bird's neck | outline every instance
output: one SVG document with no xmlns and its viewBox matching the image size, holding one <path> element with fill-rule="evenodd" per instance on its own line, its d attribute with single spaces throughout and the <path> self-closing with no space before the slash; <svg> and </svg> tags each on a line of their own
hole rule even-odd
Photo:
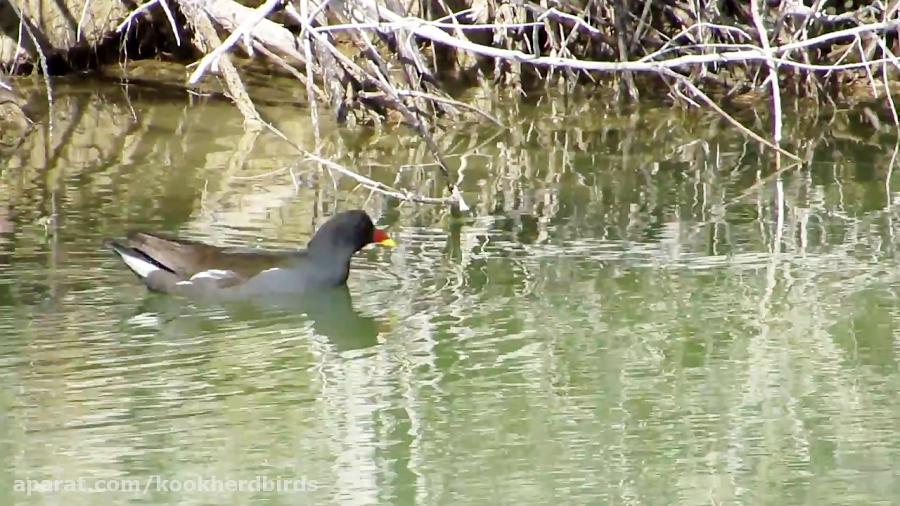
<svg viewBox="0 0 900 506">
<path fill-rule="evenodd" d="M 330 247 L 326 244 L 314 243 L 310 243 L 307 249 L 308 255 L 318 261 L 327 262 L 333 264 L 349 264 L 350 260 L 355 252 L 348 248 L 334 247 Z"/>
</svg>

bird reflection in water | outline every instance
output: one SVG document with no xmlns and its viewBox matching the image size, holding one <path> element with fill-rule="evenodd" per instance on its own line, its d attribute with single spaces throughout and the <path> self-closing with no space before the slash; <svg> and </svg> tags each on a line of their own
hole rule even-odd
<svg viewBox="0 0 900 506">
<path fill-rule="evenodd" d="M 385 328 L 376 318 L 363 315 L 354 308 L 350 292 L 346 284 L 312 293 L 301 294 L 260 296 L 245 300 L 224 302 L 216 301 L 189 300 L 150 292 L 138 311 L 138 315 L 131 319 L 133 323 L 146 322 L 148 317 L 153 319 L 152 326 L 168 327 L 167 333 L 173 330 L 181 334 L 215 333 L 224 335 L 236 327 L 257 329 L 262 332 L 267 328 L 288 323 L 293 329 L 309 322 L 315 335 L 325 336 L 338 352 L 367 348 L 377 344 L 379 332 Z"/>
</svg>

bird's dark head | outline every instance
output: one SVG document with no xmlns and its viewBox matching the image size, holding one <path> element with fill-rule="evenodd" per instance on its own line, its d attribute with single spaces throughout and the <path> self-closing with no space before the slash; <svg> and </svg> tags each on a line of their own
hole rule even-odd
<svg viewBox="0 0 900 506">
<path fill-rule="evenodd" d="M 361 210 L 352 210 L 337 214 L 320 227 L 308 244 L 308 249 L 311 253 L 339 255 L 343 253 L 351 255 L 369 244 L 374 243 L 393 248 L 396 244 L 385 231 L 376 228 L 367 213 Z"/>
</svg>

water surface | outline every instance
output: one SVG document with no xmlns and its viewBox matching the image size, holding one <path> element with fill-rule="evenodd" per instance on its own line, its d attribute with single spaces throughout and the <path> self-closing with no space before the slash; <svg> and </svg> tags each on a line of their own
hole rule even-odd
<svg viewBox="0 0 900 506">
<path fill-rule="evenodd" d="M 818 125 L 788 125 L 813 162 L 779 171 L 773 159 L 711 117 L 690 116 L 663 106 L 619 115 L 589 103 L 495 106 L 508 128 L 467 121 L 439 136 L 474 213 L 462 219 L 439 207 L 397 203 L 299 159 L 291 147 L 269 134 L 245 135 L 234 107 L 225 102 L 79 83 L 58 88 L 52 130 L 45 123 L 0 156 L 0 457 L 0 504 L 140 504 L 900 504 L 898 257 L 895 243 L 900 199 L 891 167 L 893 133 L 855 124 L 843 138 Z M 370 248 L 357 255 L 348 288 L 312 299 L 208 305 L 148 293 L 102 244 L 132 228 L 150 228 L 222 245 L 297 247 L 335 211 L 363 207 L 399 240 L 398 250 Z M 399 129 L 339 128 L 323 118 L 318 151 L 386 184 L 437 197 L 444 187 L 420 142 Z M 295 479 L 302 489 L 289 492 L 166 491 L 159 480 L 252 479 Z M 21 480 L 76 479 L 150 482 L 147 492 L 19 492 Z M 271 105 L 262 111 L 298 143 L 314 151 L 316 135 L 304 110 Z"/>
</svg>

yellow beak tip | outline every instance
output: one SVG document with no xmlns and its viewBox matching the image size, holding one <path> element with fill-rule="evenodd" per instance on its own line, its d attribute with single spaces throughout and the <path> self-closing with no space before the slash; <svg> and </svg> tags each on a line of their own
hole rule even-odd
<svg viewBox="0 0 900 506">
<path fill-rule="evenodd" d="M 380 245 L 391 248 L 395 248 L 397 245 L 395 241 L 391 238 L 388 238 L 376 243 Z"/>
</svg>

